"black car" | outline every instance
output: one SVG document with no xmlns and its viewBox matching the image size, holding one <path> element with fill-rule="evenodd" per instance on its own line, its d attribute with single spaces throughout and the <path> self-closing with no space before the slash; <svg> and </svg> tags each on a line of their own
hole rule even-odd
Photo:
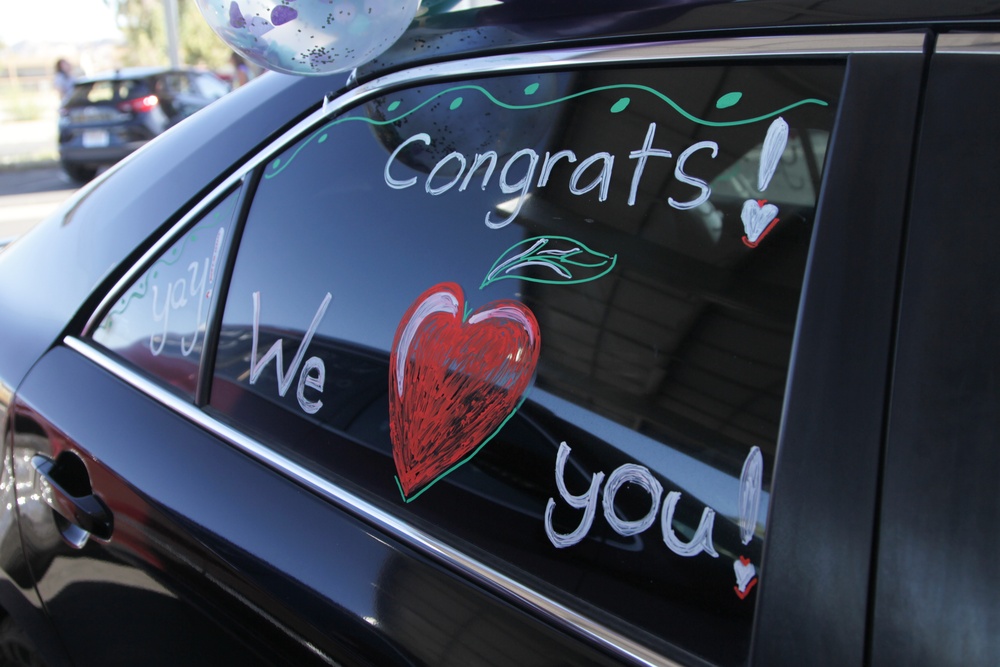
<svg viewBox="0 0 1000 667">
<path fill-rule="evenodd" d="M 1000 665 L 1000 610 L 993 584 L 1000 545 L 1000 267 L 991 248 L 1000 165 L 1000 4 L 992 2 L 498 2 L 478 9 L 426 12 L 388 52 L 344 78 L 264 75 L 178 125 L 108 172 L 0 255 L 0 410 L 4 463 L 0 480 L 0 653 L 57 665 L 933 665 Z"/>
<path fill-rule="evenodd" d="M 77 80 L 71 92 L 63 102 L 59 112 L 59 154 L 63 170 L 74 180 L 85 182 L 93 178 L 100 167 L 113 164 L 178 122 L 229 92 L 229 85 L 212 72 L 192 69 L 148 68 L 125 68 Z"/>
</svg>

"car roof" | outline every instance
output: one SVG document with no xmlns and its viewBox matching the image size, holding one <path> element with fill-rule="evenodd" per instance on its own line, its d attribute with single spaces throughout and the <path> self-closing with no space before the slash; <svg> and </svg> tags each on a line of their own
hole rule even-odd
<svg viewBox="0 0 1000 667">
<path fill-rule="evenodd" d="M 557 42 L 561 46 L 638 41 L 654 38 L 679 39 L 787 34 L 815 34 L 850 31 L 857 32 L 982 29 L 984 24 L 1000 30 L 1000 0 L 877 0 L 670 0 L 631 0 L 620 2 L 601 0 L 508 0 L 477 8 L 435 13 L 431 6 L 390 49 L 355 72 L 359 83 L 401 68 L 459 57 L 499 54 L 550 47 Z"/>
<path fill-rule="evenodd" d="M 98 81 L 116 80 L 139 79 L 147 78 L 163 74 L 174 72 L 180 73 L 185 72 L 201 72 L 202 70 L 184 67 L 178 68 L 164 67 L 129 67 L 96 73 L 92 75 L 78 78 L 75 83 L 78 85 L 92 83 Z"/>
</svg>

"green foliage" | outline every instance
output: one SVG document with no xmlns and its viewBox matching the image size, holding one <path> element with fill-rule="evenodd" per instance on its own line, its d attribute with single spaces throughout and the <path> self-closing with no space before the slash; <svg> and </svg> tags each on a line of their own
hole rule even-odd
<svg viewBox="0 0 1000 667">
<path fill-rule="evenodd" d="M 37 120 L 43 118 L 46 107 L 52 108 L 51 95 L 48 91 L 42 92 L 35 90 L 25 90 L 22 86 L 16 84 L 0 86 L 0 119 L 15 121 L 24 121 Z"/>
<path fill-rule="evenodd" d="M 120 27 L 126 39 L 127 48 L 123 58 L 123 65 L 129 66 L 169 64 L 168 40 L 166 23 L 166 6 L 163 0 L 105 0 L 117 13 Z M 214 33 L 202 17 L 194 0 L 178 0 L 180 55 L 181 61 L 186 64 L 203 66 L 214 69 L 222 67 L 228 63 L 232 52 Z"/>
<path fill-rule="evenodd" d="M 207 67 L 211 69 L 218 69 L 228 66 L 233 51 L 214 33 L 202 16 L 196 5 L 194 0 L 180 0 L 180 17 L 179 24 L 181 56 L 183 61 L 190 65 L 198 65 Z"/>
</svg>

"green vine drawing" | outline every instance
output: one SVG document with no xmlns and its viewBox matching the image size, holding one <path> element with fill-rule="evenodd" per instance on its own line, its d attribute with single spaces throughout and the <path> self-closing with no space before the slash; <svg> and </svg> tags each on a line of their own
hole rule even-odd
<svg viewBox="0 0 1000 667">
<path fill-rule="evenodd" d="M 270 171 L 263 176 L 267 180 L 278 175 L 291 164 L 300 152 L 314 141 L 321 143 L 326 142 L 328 130 L 338 125 L 351 122 L 360 122 L 375 126 L 384 126 L 396 123 L 441 98 L 450 97 L 448 108 L 453 111 L 463 106 L 464 97 L 458 93 L 478 93 L 498 107 L 513 111 L 531 110 L 559 104 L 575 99 L 608 91 L 617 91 L 649 94 L 660 100 L 685 119 L 706 127 L 731 127 L 750 124 L 773 118 L 792 109 L 806 105 L 828 106 L 827 102 L 814 98 L 807 98 L 763 114 L 749 118 L 727 121 L 711 121 L 697 117 L 684 109 L 670 97 L 651 87 L 638 84 L 618 84 L 596 87 L 554 99 L 535 103 L 513 104 L 498 99 L 490 91 L 479 85 L 467 84 L 449 88 L 436 94 L 412 108 L 384 120 L 379 120 L 361 116 L 343 116 L 324 125 L 314 132 L 285 160 L 277 158 L 269 164 Z M 719 109 L 733 107 L 742 99 L 742 93 L 731 92 L 722 96 L 715 104 Z M 610 113 L 621 113 L 631 104 L 631 97 L 622 96 L 610 108 Z M 525 88 L 524 94 L 529 97 L 538 91 L 540 85 L 535 83 Z M 387 111 L 394 112 L 400 108 L 401 102 L 397 100 L 388 105 Z"/>
</svg>

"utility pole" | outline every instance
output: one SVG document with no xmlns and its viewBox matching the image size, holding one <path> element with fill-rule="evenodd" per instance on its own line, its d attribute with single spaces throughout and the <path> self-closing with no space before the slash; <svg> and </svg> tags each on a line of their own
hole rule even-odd
<svg viewBox="0 0 1000 667">
<path fill-rule="evenodd" d="M 177 0 L 165 0 L 164 6 L 166 14 L 166 22 L 169 57 L 171 68 L 180 68 L 179 24 L 179 12 Z"/>
</svg>

